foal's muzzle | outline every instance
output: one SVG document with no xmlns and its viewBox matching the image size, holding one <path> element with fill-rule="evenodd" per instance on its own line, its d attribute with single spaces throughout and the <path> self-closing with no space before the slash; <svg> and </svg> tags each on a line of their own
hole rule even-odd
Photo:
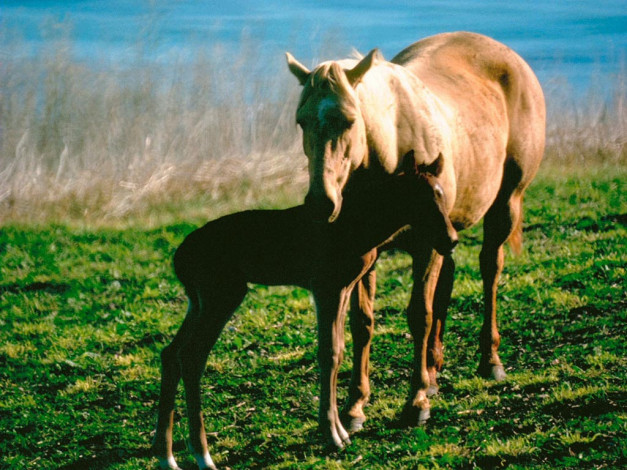
<svg viewBox="0 0 627 470">
<path fill-rule="evenodd" d="M 435 249 L 440 255 L 445 256 L 450 256 L 454 251 L 458 243 L 458 239 L 457 232 L 453 230 L 451 234 L 450 232 L 447 237 L 444 238 L 435 244 Z"/>
</svg>

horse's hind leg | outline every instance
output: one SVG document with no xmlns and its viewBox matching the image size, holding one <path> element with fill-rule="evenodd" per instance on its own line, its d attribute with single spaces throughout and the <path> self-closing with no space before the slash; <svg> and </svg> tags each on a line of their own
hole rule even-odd
<svg viewBox="0 0 627 470">
<path fill-rule="evenodd" d="M 455 263 L 451 256 L 444 257 L 438 280 L 433 302 L 433 321 L 429 338 L 427 357 L 427 365 L 430 382 L 427 394 L 430 396 L 437 394 L 439 388 L 437 382 L 437 373 L 443 368 L 443 338 L 448 307 L 450 302 L 454 279 Z"/>
<path fill-rule="evenodd" d="M 505 371 L 498 354 L 500 339 L 497 324 L 496 302 L 498 282 L 504 265 L 504 243 L 511 237 L 512 246 L 516 250 L 520 249 L 522 214 L 522 199 L 524 188 L 517 187 L 522 173 L 511 159 L 507 166 L 502 187 L 494 203 L 484 217 L 484 239 L 480 257 L 480 268 L 483 281 L 485 306 L 483 323 L 480 339 L 480 348 L 481 356 L 479 368 L 479 374 L 485 377 L 491 377 L 497 380 L 503 380 L 505 376 Z"/>
<path fill-rule="evenodd" d="M 342 413 L 343 420 L 351 433 L 362 429 L 366 417 L 363 409 L 370 395 L 369 372 L 369 364 L 370 350 L 374 327 L 374 299 L 376 287 L 376 272 L 374 266 L 357 284 L 351 296 L 350 324 L 353 341 L 353 367 L 347 402 Z"/>
<path fill-rule="evenodd" d="M 232 285 L 224 285 L 209 292 L 200 292 L 200 312 L 191 326 L 192 331 L 190 340 L 181 348 L 180 355 L 181 369 L 185 390 L 189 423 L 190 437 L 189 445 L 200 469 L 216 469 L 209 453 L 201 406 L 201 393 L 200 386 L 201 378 L 205 368 L 208 355 L 216 342 L 224 326 L 243 299 L 246 293 L 246 283 Z"/>
</svg>

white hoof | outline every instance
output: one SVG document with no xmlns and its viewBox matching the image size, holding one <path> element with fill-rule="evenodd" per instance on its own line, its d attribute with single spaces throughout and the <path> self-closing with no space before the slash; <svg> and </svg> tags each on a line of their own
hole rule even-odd
<svg viewBox="0 0 627 470">
<path fill-rule="evenodd" d="M 178 466 L 173 456 L 170 456 L 166 458 L 158 457 L 159 464 L 159 468 L 162 470 L 182 470 Z"/>
<path fill-rule="evenodd" d="M 217 470 L 217 468 L 212 460 L 212 459 L 209 453 L 203 454 L 205 455 L 195 454 L 194 457 L 200 470 L 210 469 L 211 470 Z"/>
<path fill-rule="evenodd" d="M 352 418 L 349 423 L 348 426 L 349 431 L 354 433 L 355 432 L 361 431 L 363 429 L 366 418 L 362 417 L 357 417 L 359 418 Z"/>
<path fill-rule="evenodd" d="M 497 365 L 492 367 L 492 378 L 498 382 L 502 381 L 506 379 L 507 375 L 502 365 Z"/>
<path fill-rule="evenodd" d="M 430 417 L 430 409 L 421 409 L 419 414 L 418 421 L 418 425 L 421 426 L 427 423 L 427 422 Z"/>
</svg>

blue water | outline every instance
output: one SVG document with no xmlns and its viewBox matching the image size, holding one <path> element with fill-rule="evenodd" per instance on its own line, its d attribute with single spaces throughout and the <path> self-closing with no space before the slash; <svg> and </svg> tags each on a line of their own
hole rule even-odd
<svg viewBox="0 0 627 470">
<path fill-rule="evenodd" d="M 592 77 L 602 84 L 623 72 L 627 47 L 627 2 L 623 0 L 571 0 L 538 2 L 534 0 L 498 1 L 429 0 L 415 1 L 331 0 L 327 1 L 301 0 L 183 0 L 164 2 L 110 0 L 20 1 L 3 0 L 0 6 L 0 27 L 8 34 L 0 34 L 0 62 L 5 54 L 33 55 L 59 34 L 59 23 L 70 27 L 74 54 L 80 59 L 90 61 L 121 62 L 133 60 L 139 43 L 145 45 L 144 53 L 150 60 L 181 63 L 202 51 L 214 51 L 218 48 L 226 54 L 238 51 L 247 45 L 256 44 L 266 60 L 269 74 L 280 67 L 284 72 L 283 51 L 289 50 L 305 64 L 312 65 L 329 54 L 348 55 L 353 47 L 364 53 L 377 46 L 389 59 L 407 45 L 423 37 L 445 31 L 466 30 L 487 34 L 509 45 L 527 60 L 544 84 L 559 78 L 579 90 L 586 90 Z M 8 39 L 20 38 L 18 50 L 8 48 Z"/>
</svg>

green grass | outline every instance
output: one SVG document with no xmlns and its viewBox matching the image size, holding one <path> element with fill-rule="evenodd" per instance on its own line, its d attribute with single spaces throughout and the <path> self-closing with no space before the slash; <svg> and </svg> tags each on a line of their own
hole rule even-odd
<svg viewBox="0 0 627 470">
<path fill-rule="evenodd" d="M 509 374 L 504 384 L 476 378 L 482 300 L 478 262 L 481 234 L 479 227 L 465 233 L 456 254 L 457 275 L 445 342 L 445 367 L 441 380 L 441 394 L 432 401 L 432 418 L 424 428 L 395 429 L 392 424 L 407 394 L 412 349 L 404 314 L 410 291 L 409 257 L 401 253 L 384 255 L 378 265 L 377 323 L 372 356 L 373 393 L 364 430 L 352 437 L 353 444 L 341 453 L 326 454 L 316 429 L 318 395 L 314 315 L 307 290 L 255 286 L 222 335 L 210 357 L 203 383 L 204 404 L 212 456 L 220 468 L 350 468 L 361 469 L 384 468 L 615 468 L 627 464 L 627 169 L 619 166 L 568 170 L 547 164 L 526 195 L 525 251 L 518 258 L 509 254 L 499 293 L 501 354 Z M 124 229 L 73 225 L 13 224 L 0 229 L 0 468 L 95 468 L 136 469 L 157 466 L 149 451 L 159 386 L 159 352 L 173 336 L 185 313 L 185 297 L 171 270 L 171 255 L 176 247 L 201 219 L 181 215 L 178 221 L 144 230 L 139 221 Z M 187 422 L 180 393 L 180 416 L 175 427 L 176 455 L 183 468 L 195 468 L 184 446 Z M 345 398 L 350 366 L 350 352 L 340 373 L 340 398 Z"/>
</svg>

